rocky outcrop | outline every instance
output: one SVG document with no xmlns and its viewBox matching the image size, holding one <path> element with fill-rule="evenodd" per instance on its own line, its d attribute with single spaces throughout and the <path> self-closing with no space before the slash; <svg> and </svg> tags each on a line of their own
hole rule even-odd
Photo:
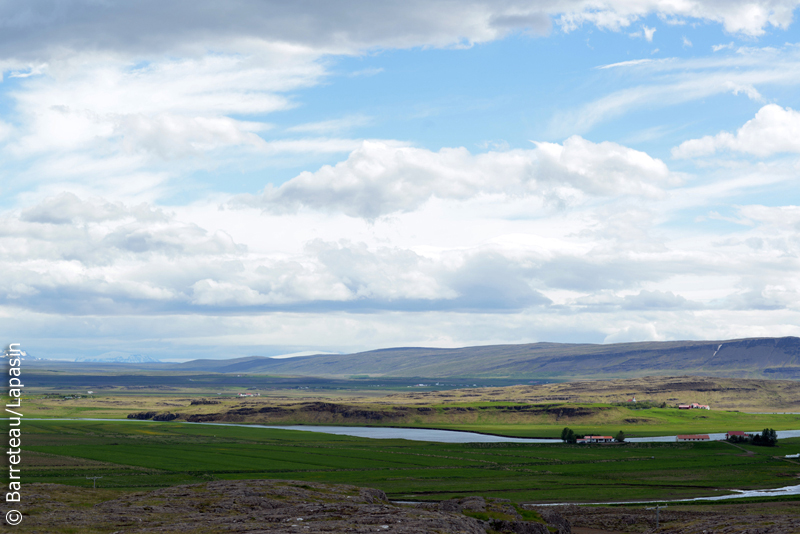
<svg viewBox="0 0 800 534">
<path fill-rule="evenodd" d="M 128 414 L 127 417 L 128 419 L 147 420 L 152 419 L 158 413 L 151 411 L 149 412 L 141 412 Z"/>
<path fill-rule="evenodd" d="M 193 399 L 195 400 L 191 400 L 190 405 L 213 405 L 220 404 L 220 401 L 215 400 L 201 399 Z"/>
<path fill-rule="evenodd" d="M 171 421 L 180 418 L 180 414 L 176 414 L 168 412 L 164 413 L 158 414 L 152 417 L 154 421 Z"/>
<path fill-rule="evenodd" d="M 32 484 L 27 486 L 26 505 L 37 511 L 25 517 L 26 532 L 36 531 L 57 534 L 72 532 L 113 532 L 129 534 L 160 533 L 244 533 L 259 534 L 301 532 L 305 534 L 385 532 L 399 534 L 439 533 L 444 534 L 485 534 L 489 532 L 508 534 L 550 534 L 547 525 L 539 521 L 529 522 L 518 519 L 485 519 L 468 516 L 456 510 L 460 507 L 470 514 L 481 508 L 488 514 L 517 514 L 515 507 L 506 501 L 471 498 L 448 502 L 452 505 L 401 505 L 389 503 L 384 492 L 377 489 L 282 480 L 244 480 L 240 481 L 216 481 L 200 484 L 171 487 L 143 493 L 130 494 L 88 507 L 80 503 L 81 491 L 91 500 L 91 489 L 71 488 L 71 505 L 65 505 L 52 497 L 64 487 L 51 484 Z"/>
<path fill-rule="evenodd" d="M 795 502 L 774 502 L 717 504 L 713 506 L 700 506 L 694 507 L 680 506 L 661 508 L 660 513 L 659 529 L 655 531 L 656 523 L 655 511 L 650 507 L 628 507 L 576 506 L 540 507 L 532 506 L 553 526 L 558 525 L 558 520 L 547 514 L 554 512 L 567 518 L 571 526 L 608 532 L 657 532 L 661 534 L 701 534 L 715 532 L 746 534 L 784 534 L 800 532 L 800 515 Z"/>
<path fill-rule="evenodd" d="M 489 521 L 490 528 L 495 531 L 504 533 L 515 534 L 552 534 L 545 524 L 539 523 L 512 521 L 497 520 L 493 521 Z"/>
<path fill-rule="evenodd" d="M 572 534 L 571 523 L 553 508 L 543 509 L 539 512 L 546 523 L 552 528 L 556 528 L 558 534 Z"/>
<path fill-rule="evenodd" d="M 151 419 L 155 421 L 171 421 L 180 418 L 180 414 L 175 414 L 168 412 L 158 414 L 160 413 L 149 411 L 147 412 L 132 413 L 127 415 L 127 419 L 147 420 Z"/>
</svg>

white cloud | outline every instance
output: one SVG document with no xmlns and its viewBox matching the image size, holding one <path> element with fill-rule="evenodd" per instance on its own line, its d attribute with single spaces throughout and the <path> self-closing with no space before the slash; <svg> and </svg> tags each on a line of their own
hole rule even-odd
<svg viewBox="0 0 800 534">
<path fill-rule="evenodd" d="M 655 31 L 656 33 L 656 28 L 651 28 L 643 24 L 641 31 L 628 34 L 632 37 L 643 37 L 648 42 L 652 42 Z"/>
<path fill-rule="evenodd" d="M 84 201 L 71 193 L 62 193 L 57 196 L 48 198 L 41 203 L 22 212 L 20 219 L 26 222 L 51 224 L 60 225 L 67 224 L 79 226 L 89 223 L 96 223 L 131 218 L 141 221 L 166 221 L 168 217 L 160 210 L 154 209 L 144 204 L 132 208 L 119 203 L 113 203 L 100 199 L 93 201 Z"/>
<path fill-rule="evenodd" d="M 731 42 L 727 44 L 723 44 L 713 45 L 712 48 L 713 52 L 717 52 L 726 49 L 733 49 L 734 47 L 734 43 L 732 40 Z"/>
<path fill-rule="evenodd" d="M 136 114 L 120 116 L 116 122 L 114 131 L 111 136 L 121 136 L 123 149 L 132 152 L 141 151 L 159 156 L 166 159 L 199 154 L 230 146 L 248 146 L 257 149 L 265 147 L 267 144 L 256 132 L 269 129 L 269 125 L 235 120 L 225 117 L 195 117 L 167 114 L 161 114 L 154 116 Z"/>
<path fill-rule="evenodd" d="M 677 177 L 671 174 L 664 163 L 641 152 L 610 142 L 596 144 L 574 135 L 561 145 L 553 143 L 537 143 L 536 149 L 486 153 L 474 155 L 463 148 L 443 148 L 440 152 L 376 141 L 365 142 L 344 161 L 333 166 L 326 166 L 314 173 L 305 172 L 276 188 L 269 186 L 258 199 L 243 195 L 238 201 L 251 205 L 259 205 L 270 211 L 279 212 L 293 211 L 301 207 L 327 211 L 339 211 L 353 217 L 372 219 L 392 213 L 413 211 L 431 198 L 462 200 L 485 194 L 499 194 L 513 196 L 535 196 L 558 203 L 571 202 L 586 195 L 612 196 L 623 195 L 654 197 L 661 195 L 663 186 L 676 183 Z"/>
<path fill-rule="evenodd" d="M 596 67 L 600 69 L 605 69 L 622 67 L 626 67 L 640 65 L 649 63 L 653 61 L 652 59 L 639 59 L 635 60 L 632 60 L 610 64 L 605 65 Z"/>
<path fill-rule="evenodd" d="M 785 29 L 791 24 L 793 11 L 798 5 L 796 1 L 772 2 L 768 3 L 749 0 L 735 0 L 723 3 L 711 1 L 683 2 L 673 2 L 669 0 L 648 0 L 641 2 L 609 2 L 599 7 L 597 3 L 578 1 L 561 3 L 565 12 L 556 19 L 567 31 L 586 23 L 594 24 L 602 28 L 617 30 L 627 27 L 633 22 L 651 13 L 656 13 L 668 22 L 679 22 L 684 18 L 691 18 L 721 22 L 727 32 L 755 36 L 762 35 L 768 25 Z"/>
<path fill-rule="evenodd" d="M 626 27 L 649 13 L 720 21 L 731 31 L 754 35 L 770 25 L 785 28 L 791 20 L 789 5 L 733 2 L 722 7 L 700 3 L 685 7 L 658 0 L 635 6 L 619 1 L 599 7 L 583 1 L 559 1 L 543 7 L 515 1 L 502 6 L 478 0 L 462 5 L 455 16 L 447 2 L 421 2 L 414 11 L 403 3 L 366 4 L 347 13 L 323 3 L 313 12 L 276 2 L 227 11 L 221 19 L 215 9 L 192 6 L 197 16 L 188 21 L 176 6 L 151 3 L 90 9 L 80 18 L 69 8 L 53 19 L 34 9 L 0 37 L 0 51 L 7 57 L 0 69 L 20 79 L 20 86 L 10 93 L 16 104 L 15 124 L 0 125 L 0 139 L 7 139 L 6 155 L 31 166 L 25 178 L 36 184 L 63 182 L 65 173 L 77 174 L 76 169 L 103 168 L 103 176 L 94 178 L 92 194 L 106 194 L 116 187 L 102 187 L 112 179 L 127 183 L 124 189 L 155 198 L 154 188 L 166 188 L 171 177 L 214 167 L 219 162 L 203 158 L 211 152 L 233 160 L 238 156 L 344 152 L 353 150 L 358 141 L 331 137 L 265 140 L 263 133 L 272 126 L 263 116 L 297 106 L 290 93 L 322 82 L 330 74 L 323 58 L 338 54 L 357 54 L 377 47 L 458 46 L 493 40 L 523 28 L 545 33 L 553 16 L 566 30 L 588 22 L 611 30 Z M 580 132 L 625 106 L 637 106 L 662 98 L 657 90 L 614 95 L 562 122 L 566 129 L 560 137 Z M 356 115 L 287 127 L 286 133 L 324 136 L 366 124 L 367 118 Z M 753 82 L 727 78 L 717 88 L 761 98 Z M 683 87 L 671 88 L 670 95 L 693 95 Z M 655 29 L 642 25 L 642 36 L 651 40 Z M 740 10 L 763 15 L 740 20 Z M 146 176 L 136 188 L 131 177 Z M 637 66 L 636 62 L 624 62 L 610 66 Z M 297 9 L 305 10 L 300 24 Z M 124 167 L 125 177 L 113 174 Z"/>
<path fill-rule="evenodd" d="M 252 54 L 220 54 L 194 59 L 159 59 L 140 66 L 116 57 L 79 54 L 51 65 L 46 74 L 28 80 L 23 90 L 13 94 L 23 121 L 20 138 L 11 146 L 15 153 L 25 155 L 64 150 L 95 149 L 99 141 L 109 143 L 119 138 L 128 149 L 162 152 L 168 147 L 167 151 L 190 152 L 234 145 L 258 145 L 259 139 L 255 132 L 267 129 L 269 125 L 231 119 L 228 114 L 261 114 L 289 108 L 294 105 L 281 93 L 317 83 L 325 70 L 315 62 L 318 54 L 296 47 L 266 44 L 254 49 Z"/>
<path fill-rule="evenodd" d="M 573 133 L 638 106 L 666 105 L 726 92 L 761 100 L 762 84 L 798 84 L 796 50 L 743 49 L 708 60 L 632 60 L 599 67 L 595 75 L 634 76 L 641 85 L 608 95 L 566 117 L 563 143 L 538 143 L 528 149 L 509 150 L 499 143 L 480 155 L 463 148 L 425 149 L 398 142 L 349 139 L 340 133 L 369 123 L 366 115 L 333 115 L 277 130 L 271 117 L 301 104 L 295 95 L 330 78 L 332 56 L 371 53 L 393 47 L 466 47 L 520 31 L 541 34 L 591 24 L 614 31 L 641 26 L 640 35 L 650 43 L 656 30 L 641 24 L 652 13 L 669 23 L 717 21 L 729 32 L 754 37 L 772 28 L 788 28 L 796 2 L 644 0 L 521 2 L 354 2 L 346 10 L 334 3 L 236 2 L 221 17 L 217 2 L 144 2 L 73 5 L 51 16 L 33 7 L 0 4 L 0 20 L 16 20 L 0 33 L 0 71 L 15 79 L 8 94 L 15 106 L 0 130 L 14 187 L 24 188 L 0 216 L 0 316 L 7 328 L 36 334 L 55 348 L 66 338 L 98 344 L 112 336 L 120 343 L 197 347 L 210 343 L 254 347 L 302 343 L 351 349 L 396 344 L 456 345 L 545 339 L 634 340 L 797 332 L 798 207 L 741 206 L 735 216 L 707 217 L 750 222 L 721 235 L 702 226 L 675 228 L 682 208 L 728 200 L 758 184 L 795 178 L 797 169 L 758 164 L 686 189 L 661 160 L 613 142 L 591 142 Z M 247 171 L 269 157 L 302 154 L 307 171 L 257 197 L 230 198 L 211 192 L 208 200 L 187 206 L 159 207 L 192 189 L 191 175 L 248 156 Z M 760 154 L 773 149 L 796 151 L 793 110 L 778 108 L 788 119 L 749 127 L 712 147 Z M 305 160 L 309 154 L 349 153 L 338 164 L 320 167 Z M 367 69 L 351 75 L 371 76 L 381 69 Z"/>
<path fill-rule="evenodd" d="M 685 36 L 683 36 L 682 39 L 682 43 L 683 47 L 692 47 L 693 45 L 691 41 Z"/>
<path fill-rule="evenodd" d="M 800 206 L 777 206 L 747 205 L 738 207 L 739 214 L 747 220 L 758 221 L 769 226 L 773 234 L 776 230 L 785 235 L 790 236 L 792 232 L 800 229 Z"/>
<path fill-rule="evenodd" d="M 784 108 L 774 104 L 768 104 L 760 109 L 753 118 L 746 123 L 734 133 L 722 132 L 716 135 L 685 141 L 671 151 L 674 158 L 687 158 L 707 156 L 722 150 L 728 150 L 750 154 L 761 157 L 765 157 L 784 152 L 796 153 L 800 151 L 800 113 L 789 108 Z"/>
<path fill-rule="evenodd" d="M 764 98 L 758 90 L 760 86 L 778 86 L 791 87 L 800 82 L 800 52 L 794 45 L 787 45 L 780 49 L 768 48 L 739 49 L 736 55 L 692 59 L 634 60 L 611 64 L 599 69 L 624 67 L 637 77 L 637 85 L 613 92 L 572 110 L 557 113 L 551 121 L 550 135 L 563 136 L 586 132 L 597 124 L 641 108 L 671 106 L 726 93 L 741 94 L 755 101 L 763 102 Z"/>
<path fill-rule="evenodd" d="M 0 270 L 0 313 L 11 305 L 17 318 L 40 314 L 35 324 L 52 324 L 59 315 L 78 332 L 90 332 L 90 326 L 70 323 L 68 316 L 105 317 L 95 326 L 107 335 L 118 315 L 153 339 L 166 337 L 190 353 L 197 342 L 217 343 L 229 336 L 234 347 L 304 342 L 317 346 L 352 349 L 398 344 L 457 345 L 546 339 L 608 341 L 738 336 L 754 333 L 774 335 L 762 313 L 771 313 L 780 332 L 797 333 L 796 295 L 800 282 L 796 260 L 800 253 L 800 207 L 740 206 L 734 216 L 751 224 L 736 227 L 725 239 L 698 226 L 687 232 L 669 226 L 683 205 L 665 209 L 665 201 L 648 197 L 600 197 L 562 212 L 545 210 L 525 198 L 510 199 L 500 194 L 428 202 L 416 210 L 373 222 L 305 211 L 292 216 L 258 215 L 256 209 L 218 210 L 214 205 L 180 208 L 176 214 L 149 206 L 60 195 L 18 213 L 6 212 L 0 226 Z M 692 189 L 676 189 L 676 198 L 693 197 Z M 364 329 L 365 337 L 354 346 L 352 336 Z M 349 327 L 350 343 L 336 330 Z M 148 316 L 160 317 L 161 325 L 148 324 Z M 229 227 L 231 237 L 217 230 Z"/>
</svg>

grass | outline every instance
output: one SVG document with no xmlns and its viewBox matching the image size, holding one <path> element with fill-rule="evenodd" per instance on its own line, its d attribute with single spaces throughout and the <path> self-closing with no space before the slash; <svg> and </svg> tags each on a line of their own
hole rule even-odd
<svg viewBox="0 0 800 534">
<path fill-rule="evenodd" d="M 751 455 L 725 443 L 657 444 L 633 444 L 587 447 L 562 445 L 514 444 L 445 444 L 396 440 L 376 440 L 281 430 L 144 422 L 26 421 L 24 429 L 23 483 L 45 482 L 92 487 L 86 476 L 104 476 L 97 481 L 104 490 L 138 490 L 220 479 L 279 479 L 350 484 L 380 488 L 395 500 L 440 500 L 469 494 L 531 502 L 586 502 L 691 498 L 719 494 L 720 489 L 768 488 L 794 484 L 800 465 L 773 456 L 800 452 L 800 439 L 782 440 L 779 448 L 744 447 Z"/>
<path fill-rule="evenodd" d="M 558 437 L 566 425 L 579 434 L 615 434 L 621 430 L 629 437 L 641 437 L 690 433 L 722 433 L 732 430 L 759 431 L 767 427 L 779 430 L 800 429 L 800 414 L 758 414 L 718 410 L 679 410 L 675 408 L 634 409 L 609 403 L 549 403 L 533 404 L 524 402 L 473 400 L 461 398 L 459 402 L 443 402 L 441 398 L 429 394 L 427 403 L 408 404 L 414 399 L 407 397 L 385 397 L 381 399 L 358 397 L 323 399 L 316 397 L 301 399 L 293 397 L 211 397 L 219 404 L 191 405 L 199 396 L 175 395 L 98 395 L 76 399 L 66 399 L 52 396 L 36 395 L 22 399 L 28 415 L 39 418 L 97 418 L 122 419 L 131 413 L 149 411 L 179 413 L 184 418 L 196 414 L 218 414 L 218 421 L 287 425 L 291 424 L 412 427 L 470 431 L 517 437 Z M 308 409 L 313 400 L 335 404 L 343 410 Z M 260 412 L 267 407 L 281 409 L 276 412 Z"/>
</svg>

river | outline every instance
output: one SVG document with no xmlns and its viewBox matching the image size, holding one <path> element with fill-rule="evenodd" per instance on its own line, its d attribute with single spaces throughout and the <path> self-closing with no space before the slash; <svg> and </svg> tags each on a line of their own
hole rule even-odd
<svg viewBox="0 0 800 534">
<path fill-rule="evenodd" d="M 400 439 L 446 443 L 557 443 L 561 441 L 557 438 L 521 438 L 501 436 L 464 431 L 411 428 L 379 427 L 361 427 L 298 425 L 269 425 L 226 423 L 193 423 L 172 421 L 168 424 L 179 424 L 240 427 L 290 430 L 322 433 L 374 439 Z M 26 420 L 47 421 L 64 421 L 153 422 L 148 420 L 144 421 L 132 419 L 67 418 L 63 419 L 39 419 L 30 418 Z M 637 443 L 656 442 L 676 442 L 676 435 L 650 437 L 626 438 L 627 442 Z M 800 437 L 800 430 L 777 431 L 778 439 Z M 725 433 L 710 433 L 710 440 L 725 440 Z M 751 431 L 748 433 L 760 433 L 760 431 Z"/>
<path fill-rule="evenodd" d="M 181 422 L 179 424 L 273 429 L 314 432 L 374 439 L 400 439 L 446 443 L 559 443 L 559 439 L 516 438 L 468 432 L 428 429 L 377 427 L 352 427 L 292 425 L 288 426 L 224 423 L 187 423 Z M 646 504 L 660 502 L 710 501 L 754 497 L 774 497 L 800 494 L 800 484 L 778 488 L 763 490 L 721 490 L 734 492 L 733 494 L 672 501 L 645 501 L 610 503 L 593 503 L 595 504 Z M 660 437 L 626 438 L 630 442 L 674 442 L 677 436 L 658 436 Z M 53 420 L 58 421 L 101 421 L 118 422 L 122 421 L 137 422 L 153 422 L 128 419 L 27 419 L 41 421 Z M 777 431 L 779 439 L 794 437 L 800 437 L 800 430 Z M 721 433 L 708 434 L 712 440 L 724 440 L 725 434 Z M 552 506 L 564 505 L 573 503 L 557 503 Z M 175 421 L 162 424 L 175 424 Z"/>
</svg>

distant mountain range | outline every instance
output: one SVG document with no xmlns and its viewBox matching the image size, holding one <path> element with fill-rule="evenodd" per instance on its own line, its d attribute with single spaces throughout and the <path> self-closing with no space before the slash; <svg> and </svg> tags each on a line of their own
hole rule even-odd
<svg viewBox="0 0 800 534">
<path fill-rule="evenodd" d="M 145 355 L 137 354 L 128 355 L 123 353 L 122 355 L 110 356 L 103 358 L 97 358 L 93 359 L 89 358 L 79 358 L 74 361 L 77 362 L 111 363 L 125 363 L 129 364 L 146 363 L 161 363 L 160 360 Z"/>
<path fill-rule="evenodd" d="M 27 352 L 23 350 L 19 350 L 19 352 L 20 356 L 23 361 L 27 360 L 44 361 L 46 360 L 43 358 L 39 358 L 32 356 Z M 3 354 L 3 357 L 8 357 L 8 353 L 6 350 Z"/>
<path fill-rule="evenodd" d="M 531 344 L 482 346 L 451 349 L 421 348 L 393 348 L 342 355 L 318 355 L 299 358 L 277 359 L 256 356 L 227 360 L 196 360 L 179 364 L 164 364 L 164 369 L 201 372 L 246 373 L 331 377 L 350 377 L 357 375 L 400 377 L 481 377 L 547 379 L 622 378 L 653 375 L 669 376 L 690 375 L 751 378 L 800 379 L 800 337 L 784 337 L 780 338 L 756 338 L 720 341 L 691 341 L 645 342 L 614 344 L 582 344 L 536 343 Z"/>
</svg>

